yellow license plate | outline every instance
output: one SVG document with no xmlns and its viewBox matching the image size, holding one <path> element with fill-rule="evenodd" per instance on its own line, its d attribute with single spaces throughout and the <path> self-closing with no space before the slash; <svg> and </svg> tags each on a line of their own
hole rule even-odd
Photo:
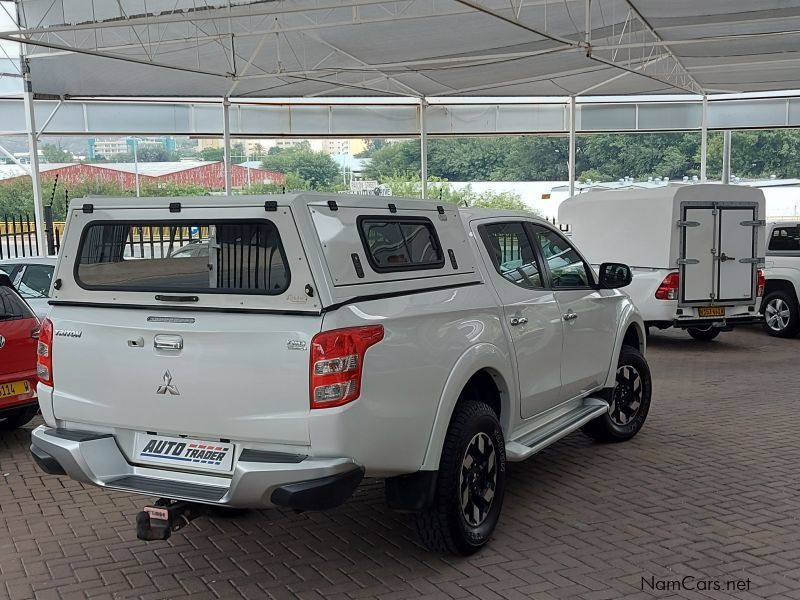
<svg viewBox="0 0 800 600">
<path fill-rule="evenodd" d="M 700 307 L 698 310 L 699 317 L 725 317 L 725 307 Z"/>
<path fill-rule="evenodd" d="M 3 398 L 17 396 L 30 393 L 31 389 L 30 383 L 26 380 L 0 384 L 0 399 Z"/>
</svg>

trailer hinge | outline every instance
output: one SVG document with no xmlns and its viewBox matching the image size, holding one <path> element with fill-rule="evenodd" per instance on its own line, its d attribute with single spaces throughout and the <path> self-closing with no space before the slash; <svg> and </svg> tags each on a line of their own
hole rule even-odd
<svg viewBox="0 0 800 600">
<path fill-rule="evenodd" d="M 678 221 L 677 222 L 677 226 L 680 227 L 696 227 L 700 226 L 700 223 L 696 221 L 690 221 L 680 220 Z"/>
<path fill-rule="evenodd" d="M 677 262 L 678 265 L 690 265 L 699 264 L 700 261 L 697 259 L 678 259 Z"/>
<path fill-rule="evenodd" d="M 327 203 L 328 207 L 331 211 L 338 211 L 338 206 L 337 202 L 333 200 L 329 200 Z"/>
<path fill-rule="evenodd" d="M 740 222 L 741 227 L 742 226 L 759 227 L 767 225 L 765 220 L 753 220 L 751 221 L 744 221 Z"/>
<path fill-rule="evenodd" d="M 740 264 L 741 263 L 750 264 L 755 264 L 764 263 L 765 261 L 765 257 L 753 257 L 751 258 L 745 258 L 739 259 Z"/>
<path fill-rule="evenodd" d="M 390 213 L 395 213 L 397 212 L 397 208 L 395 204 L 391 203 L 389 203 L 388 206 Z"/>
<path fill-rule="evenodd" d="M 94 208 L 93 204 L 89 203 L 85 203 L 82 207 L 82 212 L 86 214 L 91 214 L 94 212 Z"/>
<path fill-rule="evenodd" d="M 278 207 L 278 205 L 277 201 L 265 201 L 264 208 L 266 212 L 276 212 Z"/>
<path fill-rule="evenodd" d="M 181 212 L 181 203 L 179 202 L 173 202 L 169 204 L 169 209 L 170 213 L 177 213 Z"/>
</svg>

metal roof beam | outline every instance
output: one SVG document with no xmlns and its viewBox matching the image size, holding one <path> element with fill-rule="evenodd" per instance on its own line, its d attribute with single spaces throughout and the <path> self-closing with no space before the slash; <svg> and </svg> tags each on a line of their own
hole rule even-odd
<svg viewBox="0 0 800 600">
<path fill-rule="evenodd" d="M 473 0 L 454 0 L 454 1 L 499 20 L 537 35 L 560 43 L 572 47 L 579 47 L 582 42 L 574 40 L 558 35 L 547 32 L 546 29 L 539 29 L 531 26 L 523 22 L 517 17 L 510 17 L 487 7 Z M 518 14 L 517 10 L 514 14 Z"/>
<path fill-rule="evenodd" d="M 654 42 L 659 44 L 653 48 L 660 48 L 659 52 L 665 52 L 670 58 L 666 61 L 659 61 L 660 65 L 666 67 L 663 72 L 653 74 L 646 72 L 646 63 L 639 74 L 690 92 L 702 95 L 706 93 L 703 87 L 688 71 L 679 59 L 636 7 L 632 0 L 624 0 L 630 11 L 629 20 L 632 15 L 635 22 L 631 24 L 631 28 L 636 24 L 645 29 Z M 628 71 L 632 70 L 630 64 L 613 65 Z M 616 63 L 614 59 L 610 60 L 599 60 L 608 64 Z M 590 58 L 596 59 L 590 49 Z M 592 0 L 586 0 L 587 6 Z M 640 30 L 637 29 L 634 33 L 638 34 Z"/>
</svg>

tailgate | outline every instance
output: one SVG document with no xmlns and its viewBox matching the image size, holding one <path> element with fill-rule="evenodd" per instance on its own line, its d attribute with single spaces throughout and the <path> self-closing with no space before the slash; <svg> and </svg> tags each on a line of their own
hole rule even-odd
<svg viewBox="0 0 800 600">
<path fill-rule="evenodd" d="M 54 412 L 57 419 L 167 434 L 177 434 L 216 439 L 252 440 L 294 444 L 308 444 L 307 420 L 309 409 L 308 379 L 310 339 L 321 329 L 321 316 L 189 312 L 175 313 L 141 310 L 56 307 L 52 315 L 55 333 L 53 344 Z"/>
<path fill-rule="evenodd" d="M 107 201 L 88 210 L 73 207 L 57 270 L 50 318 L 53 323 L 53 408 L 56 419 L 103 426 L 214 439 L 253 440 L 276 443 L 307 444 L 309 345 L 322 323 L 318 294 L 290 207 L 280 205 L 283 199 L 250 205 L 220 205 L 218 199 L 190 199 L 168 206 L 162 199 L 142 200 L 142 206 Z"/>
</svg>

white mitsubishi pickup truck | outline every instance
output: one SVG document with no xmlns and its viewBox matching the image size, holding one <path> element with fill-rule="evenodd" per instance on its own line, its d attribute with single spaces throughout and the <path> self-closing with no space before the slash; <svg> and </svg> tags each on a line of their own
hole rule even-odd
<svg viewBox="0 0 800 600">
<path fill-rule="evenodd" d="M 209 507 L 328 509 L 343 503 L 365 477 L 384 478 L 387 502 L 393 509 L 415 513 L 421 540 L 434 551 L 470 554 L 487 542 L 499 518 L 506 484 L 506 461 L 522 461 L 579 427 L 600 442 L 631 439 L 643 426 L 650 406 L 651 378 L 645 356 L 644 325 L 629 297 L 617 289 L 630 283 L 630 270 L 623 264 L 602 264 L 597 275 L 560 231 L 526 213 L 468 210 L 423 201 L 359 196 L 300 194 L 296 195 L 165 199 L 83 199 L 70 205 L 65 239 L 54 277 L 49 318 L 44 321 L 38 348 L 39 403 L 46 424 L 33 430 L 31 451 L 41 469 L 101 487 L 161 498 L 137 516 L 137 533 L 141 539 L 163 539 Z"/>
</svg>

